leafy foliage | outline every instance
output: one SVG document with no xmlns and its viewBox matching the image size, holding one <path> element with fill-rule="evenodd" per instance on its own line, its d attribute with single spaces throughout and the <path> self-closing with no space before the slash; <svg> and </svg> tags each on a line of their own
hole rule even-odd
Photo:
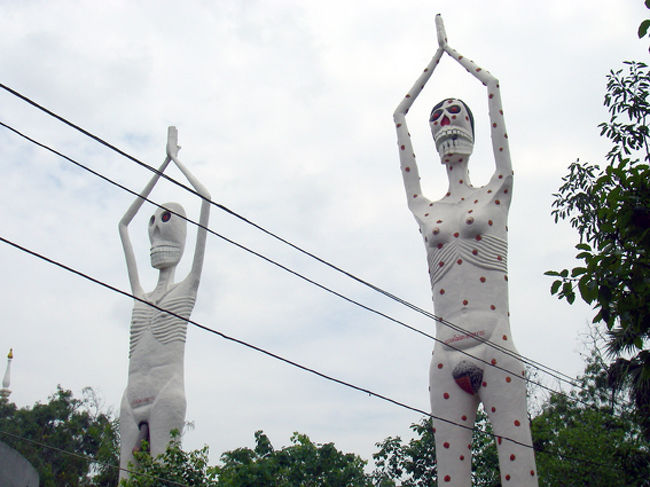
<svg viewBox="0 0 650 487">
<path fill-rule="evenodd" d="M 405 445 L 399 437 L 389 437 L 377 444 L 379 451 L 373 455 L 376 467 L 373 476 L 374 485 L 381 487 L 390 487 L 398 485 L 404 487 L 427 487 L 435 484 L 437 480 L 437 470 L 434 438 L 431 418 L 424 417 L 419 423 L 414 423 L 410 427 L 418 436 Z M 483 487 L 495 487 L 500 486 L 497 452 L 491 426 L 484 411 L 479 408 L 476 424 L 477 429 L 488 433 L 474 432 L 472 443 L 472 478 L 473 485 Z"/>
<path fill-rule="evenodd" d="M 533 419 L 531 428 L 537 453 L 537 464 L 541 486 L 582 486 L 597 487 L 650 486 L 650 445 L 635 422 L 632 413 L 624 405 L 625 391 L 613 391 L 609 386 L 610 374 L 598 348 L 594 347 L 588 359 L 585 373 L 580 379 L 582 389 L 571 392 L 569 397 L 557 394 L 550 397 L 544 405 L 541 413 Z M 575 402 L 577 398 L 584 402 Z"/>
<path fill-rule="evenodd" d="M 592 305 L 597 312 L 593 319 L 593 323 L 604 322 L 609 330 L 608 352 L 617 360 L 611 365 L 612 386 L 621 387 L 626 383 L 631 384 L 640 420 L 644 425 L 646 435 L 650 439 L 650 353 L 646 350 L 650 336 L 650 166 L 648 117 L 650 113 L 648 94 L 650 84 L 650 70 L 646 64 L 638 62 L 626 62 L 627 70 L 612 71 L 608 76 L 605 104 L 610 114 L 610 120 L 599 125 L 602 134 L 614 144 L 606 157 L 607 163 L 603 170 L 598 166 L 577 161 L 571 164 L 553 203 L 554 220 L 565 219 L 578 231 L 580 242 L 576 247 L 579 252 L 576 257 L 582 263 L 570 270 L 549 271 L 545 274 L 557 277 L 551 286 L 551 293 L 573 304 L 577 291 L 582 300 Z"/>
<path fill-rule="evenodd" d="M 118 464 L 118 438 L 116 422 L 109 413 L 100 412 L 100 403 L 91 388 L 85 388 L 82 399 L 74 398 L 71 391 L 63 389 L 59 386 L 46 404 L 37 403 L 31 408 L 27 407 L 18 409 L 14 404 L 4 400 L 0 400 L 0 432 L 0 439 L 23 455 L 39 473 L 41 487 L 75 487 L 79 486 L 98 487 L 114 487 L 117 483 L 117 470 L 108 466 Z M 91 463 L 86 457 L 96 458 L 100 463 Z M 46 448 L 36 443 L 45 444 L 55 448 Z M 79 456 L 74 456 L 64 452 L 71 452 Z"/>
</svg>

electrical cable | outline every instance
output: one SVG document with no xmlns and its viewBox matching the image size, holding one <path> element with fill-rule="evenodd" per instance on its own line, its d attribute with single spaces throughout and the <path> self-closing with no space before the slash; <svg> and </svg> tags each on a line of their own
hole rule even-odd
<svg viewBox="0 0 650 487">
<path fill-rule="evenodd" d="M 553 394 L 559 394 L 574 402 L 579 402 L 588 407 L 593 407 L 588 402 L 551 388 L 541 383 L 502 367 L 491 361 L 489 362 L 451 344 L 447 344 L 434 336 L 393 317 L 346 296 L 283 265 L 274 260 L 206 227 L 186 216 L 170 210 L 170 212 L 192 224 L 207 231 L 223 240 L 268 262 L 319 288 L 340 298 L 365 310 L 378 315 L 398 325 L 406 328 L 439 343 L 468 357 L 505 372 L 513 375 L 513 376 L 537 386 Z M 40 142 L 33 139 L 0 120 L 0 125 L 40 147 L 45 149 L 109 183 L 135 196 L 140 197 L 138 193 L 90 168 L 83 164 Z M 141 198 L 156 207 L 163 208 L 160 204 L 147 198 Z"/>
<path fill-rule="evenodd" d="M 233 245 L 260 258 L 277 267 L 325 291 L 361 308 L 437 342 L 444 344 L 449 348 L 486 365 L 503 371 L 519 379 L 537 386 L 553 394 L 559 394 L 571 401 L 579 402 L 586 406 L 591 407 L 589 403 L 578 398 L 573 397 L 561 391 L 557 391 L 543 384 L 505 368 L 492 361 L 487 361 L 451 344 L 447 344 L 436 337 L 378 310 L 346 296 L 294 270 L 215 231 L 186 216 L 166 208 L 171 213 Z M 0 125 L 40 147 L 45 149 L 119 188 L 159 208 L 163 208 L 162 205 L 148 198 L 142 198 L 139 194 L 123 185 L 95 171 L 81 163 L 40 142 L 33 139 L 1 121 Z"/>
<path fill-rule="evenodd" d="M 367 287 L 389 298 L 474 340 L 483 343 L 519 360 L 540 371 L 572 386 L 582 388 L 576 379 L 553 368 L 508 349 L 487 339 L 471 333 L 459 326 L 387 291 L 335 265 L 311 252 L 304 249 L 221 204 L 206 198 L 189 186 L 170 177 L 113 145 L 96 135 L 48 109 L 20 93 L 0 83 L 0 87 L 50 116 L 71 127 L 122 156 L 155 173 L 174 184 L 208 202 L 221 210 L 250 225 L 277 240 Z"/>
<path fill-rule="evenodd" d="M 475 426 L 468 426 L 433 414 L 387 396 L 329 375 L 260 347 L 226 334 L 152 303 L 67 265 L 27 248 L 0 235 L 0 241 L 23 252 L 92 282 L 100 286 L 144 304 L 156 310 L 186 322 L 198 328 L 240 345 L 321 378 L 377 398 L 397 406 L 452 425 L 496 439 L 501 439 L 526 448 L 530 448 L 536 451 L 544 451 L 534 446 L 509 437 L 482 430 Z M 603 467 L 607 465 L 588 460 L 564 455 L 564 458 Z"/>
</svg>

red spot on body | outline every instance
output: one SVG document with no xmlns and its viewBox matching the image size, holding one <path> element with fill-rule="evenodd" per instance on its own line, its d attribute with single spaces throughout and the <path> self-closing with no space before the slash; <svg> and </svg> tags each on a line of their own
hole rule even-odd
<svg viewBox="0 0 650 487">
<path fill-rule="evenodd" d="M 443 395 L 443 398 L 447 400 L 447 398 L 448 400 L 450 396 L 449 395 L 446 391 Z"/>
<path fill-rule="evenodd" d="M 417 194 L 413 194 L 413 198 L 417 198 L 418 195 Z"/>
<path fill-rule="evenodd" d="M 444 478 L 445 483 L 446 482 L 450 482 L 451 481 L 451 477 L 448 475 L 447 474 Z"/>
<path fill-rule="evenodd" d="M 447 197 L 451 195 L 450 191 L 449 193 L 448 191 L 445 196 Z"/>
<path fill-rule="evenodd" d="M 443 245 L 442 243 L 438 243 L 437 248 L 440 249 L 444 246 Z"/>
<path fill-rule="evenodd" d="M 429 215 L 429 213 L 425 213 L 424 216 L 424 217 L 428 217 Z"/>
<path fill-rule="evenodd" d="M 503 175 L 501 173 L 498 177 L 498 179 L 503 179 Z"/>
<path fill-rule="evenodd" d="M 452 235 L 456 238 L 458 238 L 459 234 L 460 233 L 456 232 Z"/>
<path fill-rule="evenodd" d="M 510 460 L 513 461 L 516 459 L 515 455 L 513 454 L 510 455 Z"/>
<path fill-rule="evenodd" d="M 442 261 L 440 261 L 438 265 L 440 266 L 438 267 L 442 267 L 444 266 L 444 262 Z"/>
<path fill-rule="evenodd" d="M 530 473 L 531 476 L 535 476 L 535 471 L 533 470 L 531 470 Z"/>
<path fill-rule="evenodd" d="M 477 255 L 478 254 L 478 250 L 477 249 L 473 249 L 472 252 L 473 255 Z"/>
<path fill-rule="evenodd" d="M 410 172 L 410 167 L 405 167 L 405 172 Z"/>
<path fill-rule="evenodd" d="M 441 369 L 443 368 L 443 364 L 442 363 L 438 363 L 437 367 L 439 368 L 437 369 Z"/>
<path fill-rule="evenodd" d="M 495 204 L 500 205 L 500 200 L 495 200 Z"/>
<path fill-rule="evenodd" d="M 496 365 L 497 363 L 496 359 L 493 358 L 491 361 L 492 366 L 493 365 Z"/>
<path fill-rule="evenodd" d="M 507 376 L 505 380 L 506 380 L 507 383 L 510 383 L 512 379 L 511 378 L 510 376 Z"/>
<path fill-rule="evenodd" d="M 474 200 L 474 204 L 478 203 L 478 200 Z"/>
<path fill-rule="evenodd" d="M 497 309 L 496 308 L 495 305 L 490 305 L 490 309 L 493 310 Z"/>
<path fill-rule="evenodd" d="M 410 98 L 410 94 L 408 94 L 404 97 L 406 98 Z"/>
<path fill-rule="evenodd" d="M 498 444 L 500 445 L 502 443 L 502 439 L 503 438 L 499 437 L 497 439 Z"/>
<path fill-rule="evenodd" d="M 507 339 L 507 335 L 503 335 L 502 338 L 504 341 L 507 341 L 508 337 Z"/>
<path fill-rule="evenodd" d="M 445 290 L 444 289 L 440 289 L 439 293 L 442 295 L 445 294 Z"/>
<path fill-rule="evenodd" d="M 460 455 L 460 457 L 459 457 L 461 461 L 463 461 L 465 457 L 463 456 L 465 455 Z"/>
<path fill-rule="evenodd" d="M 493 225 L 493 221 L 492 220 L 488 220 L 488 223 L 491 227 Z"/>
<path fill-rule="evenodd" d="M 515 420 L 514 423 L 515 426 L 518 427 L 522 424 L 520 422 L 519 420 Z"/>
<path fill-rule="evenodd" d="M 459 184 L 462 184 L 463 182 L 462 178 L 460 181 L 459 179 Z"/>
<path fill-rule="evenodd" d="M 502 261 L 502 257 L 499 255 L 495 258 L 499 261 Z"/>
<path fill-rule="evenodd" d="M 475 239 L 476 241 L 480 241 L 482 238 L 480 234 L 479 234 L 477 235 L 476 235 Z"/>
<path fill-rule="evenodd" d="M 467 306 L 468 304 L 468 300 L 463 300 L 463 305 Z"/>
<path fill-rule="evenodd" d="M 487 382 L 483 381 L 485 382 L 482 382 L 482 387 L 486 387 L 487 386 Z"/>
<path fill-rule="evenodd" d="M 462 259 L 458 259 L 457 262 L 458 265 L 462 264 L 463 260 L 462 262 Z"/>
<path fill-rule="evenodd" d="M 484 283 L 486 282 L 486 278 L 482 276 L 480 278 L 480 282 Z"/>
<path fill-rule="evenodd" d="M 481 68 L 475 68 L 477 69 L 474 71 L 479 72 L 481 71 Z"/>
<path fill-rule="evenodd" d="M 500 109 L 499 112 L 502 116 L 503 114 L 503 110 Z"/>
<path fill-rule="evenodd" d="M 467 419 L 467 416 L 465 415 L 464 415 L 460 418 L 464 421 L 468 420 Z"/>
<path fill-rule="evenodd" d="M 490 188 L 487 192 L 488 194 L 492 193 L 492 191 Z"/>
<path fill-rule="evenodd" d="M 511 477 L 509 476 L 511 475 L 506 475 L 505 478 L 506 481 L 509 481 Z"/>
<path fill-rule="evenodd" d="M 508 193 L 508 189 L 504 189 L 503 193 L 504 191 L 504 194 L 506 194 Z"/>
<path fill-rule="evenodd" d="M 494 96 L 494 94 L 489 94 L 489 99 L 492 99 Z"/>
<path fill-rule="evenodd" d="M 500 146 L 499 151 L 503 151 L 503 147 L 501 147 Z"/>
<path fill-rule="evenodd" d="M 447 442 L 444 442 L 443 445 L 444 448 L 448 449 L 450 446 L 451 445 Z"/>
<path fill-rule="evenodd" d="M 497 124 L 495 123 L 492 124 L 493 128 L 496 128 Z"/>
<path fill-rule="evenodd" d="M 401 145 L 400 148 L 401 150 L 405 150 L 405 145 Z"/>
</svg>

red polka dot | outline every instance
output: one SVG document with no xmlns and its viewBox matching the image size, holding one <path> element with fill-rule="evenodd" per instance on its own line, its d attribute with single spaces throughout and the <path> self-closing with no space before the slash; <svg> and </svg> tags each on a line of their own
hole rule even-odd
<svg viewBox="0 0 650 487">
<path fill-rule="evenodd" d="M 442 363 L 438 363 L 437 367 L 439 368 L 437 369 L 441 369 L 443 368 L 443 364 Z"/>
<path fill-rule="evenodd" d="M 458 238 L 459 234 L 460 233 L 456 232 L 452 235 L 456 238 Z"/>
<path fill-rule="evenodd" d="M 443 267 L 444 266 L 444 262 L 442 261 L 440 261 L 438 265 L 439 267 Z"/>
<path fill-rule="evenodd" d="M 467 306 L 468 304 L 468 300 L 463 300 L 463 305 Z"/>
<path fill-rule="evenodd" d="M 443 245 L 442 243 L 438 243 L 437 248 L 440 249 L 444 246 Z"/>
<path fill-rule="evenodd" d="M 496 128 L 497 124 L 495 123 L 492 124 L 493 128 Z"/>
<path fill-rule="evenodd" d="M 410 94 L 406 94 L 405 98 L 410 98 Z"/>
<path fill-rule="evenodd" d="M 503 151 L 503 147 L 501 147 L 500 146 L 499 151 Z"/>
<path fill-rule="evenodd" d="M 436 428 L 434 427 L 433 426 L 432 431 L 435 435 L 436 431 Z"/>
<path fill-rule="evenodd" d="M 503 175 L 501 174 L 499 174 L 498 179 L 503 179 Z"/>
<path fill-rule="evenodd" d="M 471 449 L 471 444 L 467 444 L 467 447 L 470 451 Z"/>
<path fill-rule="evenodd" d="M 499 110 L 499 112 L 502 116 L 503 114 L 503 110 Z"/>
<path fill-rule="evenodd" d="M 506 134 L 504 134 L 504 138 L 506 138 L 507 140 L 508 136 L 507 134 Z"/>
<path fill-rule="evenodd" d="M 474 204 L 478 203 L 478 200 L 474 200 Z"/>
<path fill-rule="evenodd" d="M 448 475 L 447 474 L 444 478 L 445 483 L 446 482 L 450 482 L 451 481 L 451 477 Z"/>
<path fill-rule="evenodd" d="M 452 119 L 456 119 L 457 118 L 455 114 L 454 116 L 453 114 Z"/>
<path fill-rule="evenodd" d="M 432 207 L 433 205 L 433 203 L 429 203 L 429 207 Z"/>
<path fill-rule="evenodd" d="M 400 148 L 401 150 L 405 150 L 405 145 L 401 145 Z"/>
<path fill-rule="evenodd" d="M 492 99 L 494 96 L 494 94 L 490 93 L 489 95 L 489 99 Z"/>
<path fill-rule="evenodd" d="M 466 421 L 467 420 L 467 416 L 465 415 L 464 415 L 461 417 L 462 421 Z"/>
<path fill-rule="evenodd" d="M 519 420 L 515 420 L 514 423 L 515 426 L 518 427 L 522 424 L 520 422 Z"/>
<path fill-rule="evenodd" d="M 432 232 L 435 235 L 437 235 L 440 231 L 438 227 L 435 227 Z"/>
<path fill-rule="evenodd" d="M 510 460 L 513 461 L 516 459 L 516 456 L 513 454 L 510 455 Z"/>
<path fill-rule="evenodd" d="M 507 341 L 508 337 L 507 339 L 507 335 L 503 335 L 502 338 L 504 341 Z"/>
<path fill-rule="evenodd" d="M 535 476 L 535 471 L 533 470 L 531 470 L 530 473 L 531 476 Z"/>
<path fill-rule="evenodd" d="M 490 305 L 490 309 L 493 310 L 497 309 L 496 308 L 495 305 Z"/>
<path fill-rule="evenodd" d="M 450 191 L 449 193 L 448 191 L 446 194 L 447 197 L 451 195 Z"/>
<path fill-rule="evenodd" d="M 508 189 L 504 189 L 503 193 L 504 191 L 504 194 L 506 194 L 508 193 Z"/>
<path fill-rule="evenodd" d="M 442 220 L 441 220 L 437 220 L 436 224 L 437 223 L 439 224 L 443 222 Z"/>
<path fill-rule="evenodd" d="M 445 399 L 449 399 L 450 396 L 446 391 L 443 395 L 444 400 Z"/>
<path fill-rule="evenodd" d="M 429 213 L 425 213 L 424 216 L 424 217 L 428 217 L 429 215 Z"/>
<path fill-rule="evenodd" d="M 511 477 L 509 476 L 511 475 L 506 475 L 505 478 L 506 481 L 509 481 Z"/>
<path fill-rule="evenodd" d="M 475 239 L 476 241 L 480 241 L 482 238 L 480 234 L 479 234 L 477 235 L 476 235 Z"/>
<path fill-rule="evenodd" d="M 459 57 L 458 55 L 458 60 L 462 60 L 463 58 L 463 57 L 461 54 Z"/>
<path fill-rule="evenodd" d="M 499 255 L 495 258 L 499 261 L 502 261 L 502 257 Z"/>
<path fill-rule="evenodd" d="M 500 200 L 495 200 L 495 204 L 500 205 Z"/>
<path fill-rule="evenodd" d="M 482 382 L 482 387 L 487 387 L 487 382 L 483 381 L 485 382 Z"/>
<path fill-rule="evenodd" d="M 463 182 L 462 178 L 460 181 L 459 179 L 459 184 L 462 184 Z"/>
<path fill-rule="evenodd" d="M 493 221 L 492 220 L 488 220 L 488 223 L 491 227 L 493 225 Z"/>
<path fill-rule="evenodd" d="M 478 254 L 478 250 L 477 249 L 473 249 L 472 252 L 473 255 L 477 255 Z"/>
<path fill-rule="evenodd" d="M 490 188 L 487 192 L 488 194 L 492 193 L 492 191 Z"/>
<path fill-rule="evenodd" d="M 502 443 L 502 439 L 503 438 L 499 437 L 497 439 L 498 444 L 500 445 Z"/>
<path fill-rule="evenodd" d="M 470 209 L 470 211 L 469 209 L 467 213 L 469 214 L 473 213 L 473 210 Z"/>
<path fill-rule="evenodd" d="M 507 376 L 505 380 L 506 380 L 507 383 L 510 383 L 512 379 L 511 378 L 510 376 Z"/>
<path fill-rule="evenodd" d="M 504 275 L 504 280 L 507 281 L 508 281 L 508 276 L 506 275 Z"/>
<path fill-rule="evenodd" d="M 474 71 L 479 72 L 481 71 L 481 68 L 475 68 L 477 69 Z"/>
<path fill-rule="evenodd" d="M 491 361 L 492 366 L 493 365 L 496 365 L 497 363 L 496 359 L 493 358 Z"/>
<path fill-rule="evenodd" d="M 486 278 L 483 276 L 480 277 L 480 282 L 484 283 L 486 282 Z"/>
<path fill-rule="evenodd" d="M 417 194 L 413 194 L 413 198 L 417 198 L 418 195 Z"/>
<path fill-rule="evenodd" d="M 444 289 L 440 289 L 439 293 L 442 295 L 445 294 L 445 290 Z"/>
<path fill-rule="evenodd" d="M 449 161 L 449 159 L 445 159 L 444 162 L 448 163 Z M 450 166 L 449 169 L 450 171 L 453 170 L 453 167 Z"/>
<path fill-rule="evenodd" d="M 444 442 L 443 447 L 447 449 L 451 446 L 450 445 L 448 442 Z"/>
<path fill-rule="evenodd" d="M 462 262 L 462 259 L 458 259 L 457 262 L 458 265 L 462 264 L 463 260 Z"/>
<path fill-rule="evenodd" d="M 465 457 L 463 456 L 465 455 L 460 455 L 460 457 L 459 457 L 461 461 L 463 461 Z"/>
<path fill-rule="evenodd" d="M 410 167 L 405 167 L 405 172 L 410 172 Z"/>
</svg>

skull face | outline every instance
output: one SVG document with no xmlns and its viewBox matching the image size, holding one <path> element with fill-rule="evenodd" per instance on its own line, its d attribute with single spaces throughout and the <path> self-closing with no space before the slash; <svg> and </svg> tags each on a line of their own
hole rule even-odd
<svg viewBox="0 0 650 487">
<path fill-rule="evenodd" d="M 432 110 L 430 118 L 430 126 L 435 143 L 443 164 L 447 156 L 454 155 L 459 155 L 468 156 L 472 153 L 474 140 L 474 128 L 473 115 L 467 106 L 462 100 L 450 98 L 444 100 L 436 105 Z"/>
<path fill-rule="evenodd" d="M 162 208 L 157 208 L 153 216 L 151 216 L 148 227 L 149 238 L 151 243 L 150 255 L 152 267 L 159 269 L 174 266 L 180 261 L 184 248 L 186 236 L 186 220 L 177 215 L 185 216 L 185 212 L 182 206 L 177 203 L 165 203 Z"/>
</svg>

